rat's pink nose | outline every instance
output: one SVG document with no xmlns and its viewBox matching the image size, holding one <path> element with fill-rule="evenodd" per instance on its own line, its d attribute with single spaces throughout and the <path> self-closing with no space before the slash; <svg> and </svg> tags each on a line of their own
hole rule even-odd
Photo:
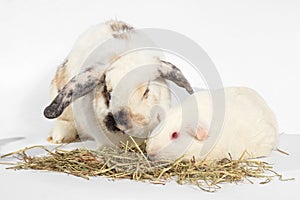
<svg viewBox="0 0 300 200">
<path fill-rule="evenodd" d="M 154 152 L 150 152 L 146 154 L 148 155 L 146 156 L 151 157 L 153 157 L 157 154 Z"/>
<path fill-rule="evenodd" d="M 157 154 L 158 150 L 155 148 L 147 148 L 146 153 L 147 151 L 147 155 L 150 160 L 154 159 Z"/>
<path fill-rule="evenodd" d="M 155 160 L 156 154 L 154 153 L 148 153 L 147 156 L 149 160 Z"/>
</svg>

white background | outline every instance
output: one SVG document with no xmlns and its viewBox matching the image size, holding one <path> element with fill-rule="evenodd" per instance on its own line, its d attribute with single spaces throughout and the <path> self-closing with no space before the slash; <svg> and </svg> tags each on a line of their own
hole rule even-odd
<svg viewBox="0 0 300 200">
<path fill-rule="evenodd" d="M 90 26 L 115 18 L 123 20 L 139 28 L 160 28 L 169 29 L 184 34 L 199 44 L 208 54 L 214 62 L 217 68 L 225 86 L 247 86 L 255 89 L 263 96 L 274 111 L 278 119 L 281 132 L 292 134 L 300 134 L 299 118 L 300 108 L 299 103 L 300 69 L 300 2 L 295 0 L 225 1 L 174 0 L 170 1 L 154 0 L 143 1 L 139 0 L 126 1 L 108 0 L 103 1 L 81 0 L 60 1 L 50 0 L 32 1 L 0 0 L 0 87 L 1 95 L 0 112 L 0 138 L 19 136 L 46 138 L 52 124 L 41 116 L 43 109 L 49 102 L 49 85 L 57 66 L 61 63 L 72 47 L 78 36 Z M 58 192 L 63 193 L 63 184 L 69 184 L 73 177 L 69 177 L 65 182 L 58 185 Z M 52 178 L 39 178 L 36 173 L 36 178 L 45 181 Z M 115 187 L 111 182 L 107 188 Z M 7 177 L 18 178 L 12 174 Z M 50 193 L 56 191 L 52 187 Z M 15 179 L 11 179 L 12 186 Z"/>
<path fill-rule="evenodd" d="M 0 56 L 0 84 L 1 98 L 0 111 L 1 135 L 24 135 L 47 134 L 50 127 L 49 122 L 42 118 L 42 110 L 49 102 L 49 85 L 57 67 L 67 55 L 78 36 L 90 26 L 115 18 L 121 19 L 139 28 L 163 28 L 172 30 L 183 34 L 195 41 L 205 50 L 214 62 L 226 87 L 240 85 L 254 88 L 263 96 L 274 111 L 278 119 L 281 132 L 300 134 L 299 118 L 300 108 L 299 82 L 300 55 L 300 1 L 281 0 L 259 1 L 193 1 L 189 0 L 168 2 L 159 0 L 143 1 L 120 1 L 112 0 L 102 1 L 80 0 L 64 1 L 33 1 L 1 0 L 0 7 Z"/>
</svg>

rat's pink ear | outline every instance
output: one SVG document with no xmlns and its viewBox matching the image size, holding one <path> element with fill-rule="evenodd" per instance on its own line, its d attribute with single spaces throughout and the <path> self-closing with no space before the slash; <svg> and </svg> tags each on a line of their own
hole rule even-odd
<svg viewBox="0 0 300 200">
<path fill-rule="evenodd" d="M 204 141 L 207 137 L 208 135 L 208 131 L 200 126 L 196 129 L 195 136 L 195 138 L 200 141 Z"/>
</svg>

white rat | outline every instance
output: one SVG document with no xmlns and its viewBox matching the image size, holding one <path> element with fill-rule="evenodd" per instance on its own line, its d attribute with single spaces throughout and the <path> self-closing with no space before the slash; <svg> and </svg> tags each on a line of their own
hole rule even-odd
<svg viewBox="0 0 300 200">
<path fill-rule="evenodd" d="M 163 159 L 174 160 L 182 156 L 187 160 L 192 159 L 200 160 L 204 159 L 211 160 L 226 158 L 239 159 L 241 155 L 245 152 L 244 158 L 250 158 L 268 156 L 277 145 L 278 135 L 277 123 L 274 114 L 259 94 L 251 89 L 243 87 L 230 87 L 223 90 L 218 90 L 210 91 L 206 90 L 195 93 L 187 98 L 182 104 L 169 110 L 165 117 L 158 126 L 154 129 L 149 138 L 146 149 L 148 155 L 152 160 Z M 213 105 L 212 97 L 218 100 L 223 96 L 225 101 L 220 101 L 216 103 L 220 105 Z M 212 119 L 217 120 L 214 124 Z M 217 110 L 222 110 L 222 106 L 225 112 Z"/>
<path fill-rule="evenodd" d="M 148 134 L 159 122 L 159 116 L 151 116 L 152 107 L 159 104 L 164 110 L 169 109 L 170 103 L 170 92 L 166 80 L 169 80 L 186 89 L 188 93 L 192 93 L 193 90 L 187 80 L 178 68 L 172 64 L 162 60 L 161 54 L 157 55 L 148 51 L 136 50 L 141 45 L 147 45 L 150 41 L 143 34 L 125 22 L 113 20 L 90 28 L 78 38 L 72 50 L 62 65 L 58 67 L 56 74 L 51 84 L 51 95 L 52 101 L 50 105 L 45 108 L 44 113 L 45 117 L 52 119 L 57 118 L 56 122 L 48 138 L 49 141 L 55 143 L 67 143 L 75 141 L 78 135 L 88 137 L 95 139 L 98 145 L 115 145 L 122 141 L 130 140 L 129 135 L 136 136 L 143 139 L 147 138 Z M 100 53 L 94 55 L 98 47 Z M 93 54 L 93 59 L 86 59 L 91 57 Z M 74 102 L 74 106 L 68 106 Z"/>
</svg>

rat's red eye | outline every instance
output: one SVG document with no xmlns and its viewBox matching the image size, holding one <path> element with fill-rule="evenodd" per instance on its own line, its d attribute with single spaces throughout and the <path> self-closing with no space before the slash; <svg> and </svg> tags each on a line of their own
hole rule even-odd
<svg viewBox="0 0 300 200">
<path fill-rule="evenodd" d="M 171 136 L 172 141 L 173 139 L 177 139 L 179 135 L 179 133 L 177 132 L 173 132 Z"/>
</svg>

